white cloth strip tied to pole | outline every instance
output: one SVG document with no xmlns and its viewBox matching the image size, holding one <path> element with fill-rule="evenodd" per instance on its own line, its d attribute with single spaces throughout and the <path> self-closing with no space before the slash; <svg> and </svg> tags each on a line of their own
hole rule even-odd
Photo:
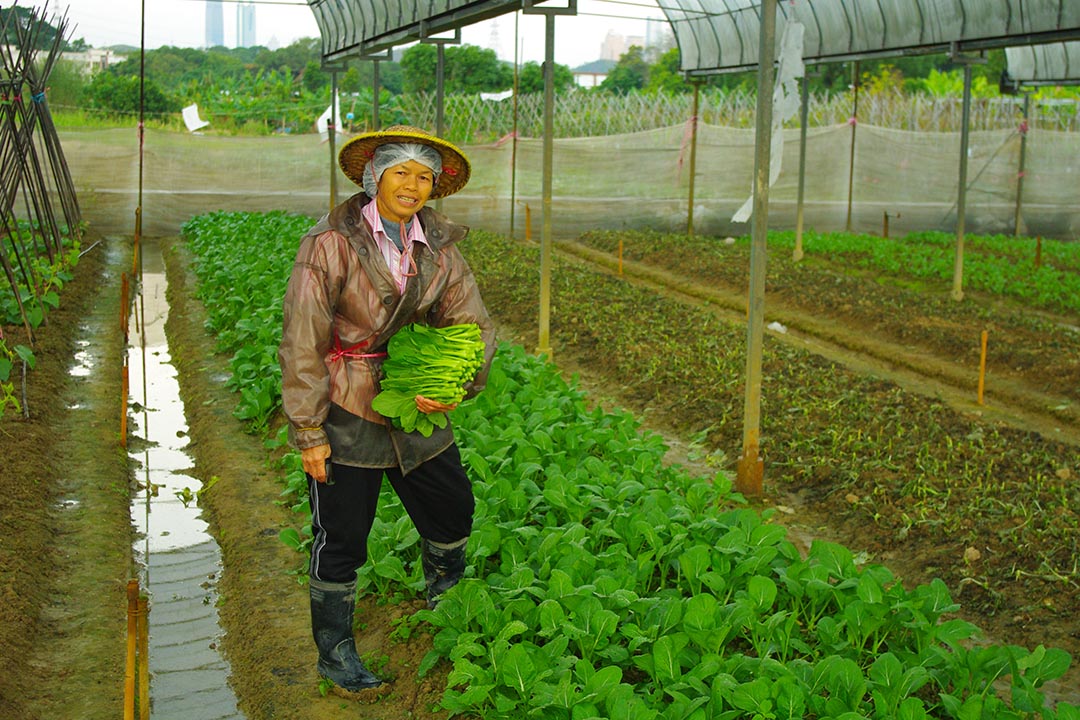
<svg viewBox="0 0 1080 720">
<path fill-rule="evenodd" d="M 322 140 L 325 141 L 329 138 L 328 128 L 332 112 L 334 117 L 334 126 L 337 134 L 343 134 L 340 110 L 340 97 L 338 97 L 336 102 L 332 103 L 316 121 L 316 127 Z"/>
<path fill-rule="evenodd" d="M 781 171 L 783 147 L 783 124 L 797 113 L 800 105 L 798 82 L 806 74 L 803 59 L 803 45 L 804 25 L 791 16 L 785 26 L 781 41 L 776 82 L 773 93 L 774 112 L 771 127 L 771 145 L 769 183 L 770 187 L 774 185 Z M 753 193 L 733 216 L 732 221 L 742 223 L 750 219 L 753 208 Z"/>
<path fill-rule="evenodd" d="M 209 122 L 200 118 L 197 104 L 192 104 L 182 109 L 182 115 L 188 130 L 193 133 L 210 124 Z"/>
<path fill-rule="evenodd" d="M 480 93 L 480 98 L 485 101 L 492 101 L 497 102 L 513 97 L 513 90 L 509 89 L 501 92 Z"/>
</svg>

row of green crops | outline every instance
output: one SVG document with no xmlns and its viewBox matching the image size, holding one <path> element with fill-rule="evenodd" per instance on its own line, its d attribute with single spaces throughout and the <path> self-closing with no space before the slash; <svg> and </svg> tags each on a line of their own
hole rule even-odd
<svg viewBox="0 0 1080 720">
<path fill-rule="evenodd" d="M 1023 237 L 967 235 L 965 239 L 963 263 L 963 284 L 965 288 L 1016 298 L 1035 307 L 1068 312 L 1080 312 L 1080 243 Z M 891 275 L 952 281 L 955 269 L 955 235 L 939 232 L 913 233 L 901 238 L 885 238 L 863 234 L 806 232 L 803 238 L 804 252 L 841 260 L 854 266 Z M 793 249 L 795 236 L 793 232 L 769 233 L 769 245 L 774 248 Z M 1036 268 L 1036 244 L 1042 242 L 1040 262 Z"/>
<path fill-rule="evenodd" d="M 65 284 L 72 279 L 79 258 L 80 242 L 66 235 L 60 239 L 62 251 L 47 252 L 50 242 L 42 238 L 40 231 L 26 223 L 20 223 L 15 232 L 7 235 L 6 242 L 0 244 L 0 251 L 5 254 L 4 267 L 11 269 L 7 291 L 0 294 L 0 325 L 24 323 L 35 329 L 43 323 L 49 309 L 58 308 L 60 300 L 59 294 Z"/>
<path fill-rule="evenodd" d="M 3 331 L 0 329 L 0 419 L 9 408 L 17 413 L 22 411 L 22 404 L 15 390 L 12 374 L 18 361 L 25 363 L 28 368 L 33 369 L 35 362 L 35 357 L 31 349 L 24 345 L 15 345 L 9 348 L 4 337 Z"/>
<path fill-rule="evenodd" d="M 1018 300 L 1031 307 L 1067 313 L 1080 312 L 1080 243 L 1027 237 L 967 235 L 965 239 L 962 286 L 969 290 L 991 293 Z M 913 233 L 901 238 L 885 238 L 867 234 L 806 232 L 803 236 L 802 247 L 807 260 L 821 259 L 842 267 L 855 268 L 893 277 L 939 282 L 946 288 L 951 287 L 955 268 L 955 235 L 938 232 Z M 631 232 L 634 253 L 645 254 L 660 246 L 675 246 L 697 257 L 694 269 L 730 262 L 731 252 L 717 238 L 646 232 Z M 795 245 L 795 232 L 775 231 L 768 234 L 768 245 L 773 258 L 789 258 Z M 583 241 L 593 247 L 614 253 L 621 233 L 598 231 L 584 234 Z M 751 239 L 744 237 L 736 240 L 737 245 L 748 245 Z"/>
<path fill-rule="evenodd" d="M 181 228 L 195 256 L 193 269 L 198 280 L 197 295 L 207 309 L 209 330 L 217 337 L 217 351 L 231 353 L 229 388 L 240 393 L 240 401 L 233 414 L 255 430 L 263 430 L 280 407 L 280 369 L 276 360 L 281 334 L 283 297 L 300 239 L 313 224 L 311 218 L 279 212 L 263 214 L 219 211 L 192 218 Z"/>
<path fill-rule="evenodd" d="M 954 587 L 981 588 L 965 598 L 966 611 L 980 613 L 1032 612 L 1052 622 L 1068 614 L 1074 590 L 1080 499 L 1074 476 L 1079 457 L 1075 448 L 1049 437 L 981 420 L 871 375 L 853 372 L 772 336 L 766 336 L 763 361 L 762 441 L 769 490 L 805 493 L 817 509 L 835 518 L 837 528 L 857 526 L 865 530 L 872 550 L 887 548 L 902 557 L 910 550 Z M 686 437 L 706 435 L 711 446 L 731 454 L 741 446 L 746 328 L 719 319 L 708 304 L 687 302 L 556 255 L 552 271 L 552 336 L 557 352 L 602 372 L 627 398 L 676 425 Z M 502 322 L 526 334 L 535 326 L 539 249 L 487 233 L 473 232 L 469 238 L 466 252 L 487 301 Z M 961 555 L 967 546 L 983 549 L 983 561 L 968 564 Z M 1033 607 L 1032 598 L 1055 597 L 1052 605 Z M 834 299 L 820 283 L 826 301 Z"/>
<path fill-rule="evenodd" d="M 0 243 L 0 253 L 4 254 L 2 263 L 8 280 L 6 291 L 0 292 L 0 326 L 21 324 L 31 332 L 41 326 L 50 310 L 59 307 L 61 290 L 74 276 L 74 269 L 78 263 L 80 242 L 65 235 L 60 240 L 60 251 L 52 252 L 52 242 L 43 238 L 38 230 L 27 223 L 19 222 L 13 233 L 8 231 L 5 243 Z M 16 363 L 21 363 L 32 370 L 36 361 L 32 349 L 29 345 L 16 344 L 9 346 L 0 329 L 0 419 L 9 408 L 19 412 L 23 408 L 14 388 L 12 373 Z"/>
<path fill-rule="evenodd" d="M 948 364 L 952 383 L 974 384 L 980 360 L 980 331 L 987 330 L 990 338 L 988 365 L 991 374 L 1014 375 L 1033 392 L 1021 395 L 1015 387 L 1008 390 L 1010 397 L 992 396 L 991 402 L 1027 403 L 1037 411 L 1046 408 L 1067 425 L 1080 421 L 1080 321 L 1077 312 L 1043 312 L 1032 303 L 989 292 L 969 292 L 964 303 L 950 298 L 951 278 L 915 276 L 907 268 L 915 262 L 906 252 L 908 245 L 870 236 L 828 236 L 836 241 L 832 249 L 825 247 L 828 238 L 809 233 L 802 260 L 793 260 L 791 233 L 771 235 L 766 284 L 766 307 L 772 318 L 801 331 L 822 335 L 845 347 L 859 346 L 872 353 L 883 351 L 882 345 L 896 344 L 909 353 L 902 364 L 919 367 L 918 355 L 924 352 Z M 750 250 L 748 239 L 722 243 L 715 238 L 641 231 L 590 231 L 563 247 L 613 265 L 617 252 L 632 263 L 628 273 L 636 278 L 658 270 L 670 274 L 658 280 L 733 310 L 743 309 Z M 990 254 L 982 265 L 1000 270 L 1016 265 L 1026 272 L 1034 268 L 1033 240 L 1000 238 L 975 238 L 975 246 L 1004 244 L 1023 255 L 1007 261 L 1002 252 Z M 937 248 L 929 247 L 943 271 L 951 264 L 952 250 L 939 233 Z M 1062 270 L 1080 244 L 1057 243 Z M 873 255 L 894 254 L 889 267 L 868 265 L 871 248 L 878 248 Z M 872 332 L 853 338 L 852 328 L 869 328 Z M 610 254 L 604 259 L 582 248 Z M 992 377 L 988 387 L 1005 388 Z M 979 250 L 969 250 L 968 260 L 979 255 Z"/>
<path fill-rule="evenodd" d="M 1063 702 L 1054 710 L 1045 707 L 1039 685 L 1064 673 L 1070 660 L 1061 650 L 975 645 L 976 627 L 946 616 L 957 608 L 940 580 L 907 592 L 883 566 L 858 566 L 849 549 L 818 541 L 802 559 L 779 526 L 743 506 L 722 474 L 708 481 L 664 465 L 664 443 L 627 414 L 588 410 L 582 393 L 562 381 L 553 367 L 505 344 L 496 359 L 486 391 L 453 413 L 477 500 L 475 530 L 469 545 L 472 574 L 433 611 L 420 611 L 411 622 L 424 622 L 435 633 L 434 648 L 421 667 L 426 672 L 443 658 L 452 665 L 443 704 L 448 710 L 491 718 L 673 718 L 696 720 L 719 718 L 1080 718 L 1080 709 Z M 361 589 L 387 597 L 414 592 L 424 585 L 418 562 L 409 567 L 399 558 L 417 555 L 418 537 L 396 498 L 387 489 L 369 544 L 370 562 L 361 570 Z M 253 260 L 271 252 L 264 243 L 256 254 L 228 229 L 216 238 L 212 221 L 197 217 L 202 240 L 191 245 L 200 259 L 223 243 L 235 257 Z M 280 304 L 280 289 L 248 295 L 247 310 L 259 318 L 265 306 Z M 246 284 L 247 265 L 236 261 L 233 276 L 213 274 L 211 282 L 231 288 Z M 297 510 L 307 511 L 294 462 L 289 477 Z M 214 297 L 229 295 L 215 291 L 202 298 L 212 316 Z M 285 246 L 284 277 L 296 249 Z M 273 374 L 276 357 L 255 372 Z M 1001 681 L 1010 685 L 1004 699 L 994 690 Z M 219 215 L 227 226 L 241 221 L 236 215 Z M 267 218 L 246 215 L 242 221 L 257 223 Z M 242 397 L 246 382 L 233 377 Z M 301 533 L 290 534 L 301 549 Z"/>
<path fill-rule="evenodd" d="M 628 415 L 586 410 L 583 395 L 565 384 L 553 367 L 504 345 L 486 391 L 462 408 L 456 419 L 463 454 L 475 483 L 478 509 L 470 553 L 478 577 L 465 582 L 435 609 L 416 616 L 438 630 L 425 668 L 441 657 L 453 663 L 443 707 L 489 718 L 663 718 L 689 720 L 724 718 L 834 718 L 1023 717 L 1029 711 L 1051 718 L 1037 687 L 1064 672 L 1070 660 L 1062 651 L 999 646 L 971 649 L 976 627 L 944 615 L 957 609 L 940 580 L 907 592 L 883 566 L 857 567 L 849 549 L 817 541 L 802 559 L 780 526 L 741 505 L 723 474 L 709 482 L 663 464 L 665 448 L 657 436 L 640 433 L 637 421 Z M 1013 687 L 1008 702 L 997 698 L 992 684 L 1008 676 Z M 1079 717 L 1077 708 L 1061 706 L 1056 717 Z"/>
</svg>

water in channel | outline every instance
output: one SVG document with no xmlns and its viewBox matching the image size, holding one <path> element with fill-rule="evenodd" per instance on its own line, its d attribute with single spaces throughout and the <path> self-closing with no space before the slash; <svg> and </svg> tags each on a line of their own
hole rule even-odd
<svg viewBox="0 0 1080 720">
<path fill-rule="evenodd" d="M 159 245 L 152 240 L 142 243 L 142 292 L 136 296 L 129 324 L 128 364 L 130 409 L 129 454 L 136 466 L 139 489 L 132 502 L 132 519 L 139 534 L 134 551 L 142 573 L 140 584 L 149 598 L 149 656 L 151 717 L 157 720 L 207 720 L 242 719 L 235 694 L 228 683 L 231 668 L 217 648 L 222 632 L 218 619 L 216 583 L 221 571 L 220 549 L 201 516 L 196 494 L 202 483 L 186 473 L 194 464 L 185 450 L 189 434 L 175 369 L 171 362 L 165 328 L 168 312 L 164 263 Z"/>
</svg>

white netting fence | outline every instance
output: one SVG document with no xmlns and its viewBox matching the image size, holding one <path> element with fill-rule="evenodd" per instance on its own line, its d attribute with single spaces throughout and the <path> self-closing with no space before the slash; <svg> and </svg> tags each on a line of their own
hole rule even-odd
<svg viewBox="0 0 1080 720">
<path fill-rule="evenodd" d="M 608 94 L 579 92 L 556 96 L 553 117 L 555 138 L 604 136 L 639 132 L 681 124 L 693 114 L 693 95 Z M 960 98 L 935 96 L 919 93 L 863 92 L 858 97 L 857 115 L 860 122 L 881 127 L 934 132 L 959 132 L 962 121 L 962 104 Z M 514 100 L 489 101 L 475 95 L 450 95 L 444 103 L 444 126 L 457 142 L 491 142 L 511 132 L 514 126 Z M 698 112 L 703 123 L 736 128 L 754 128 L 756 97 L 747 92 L 701 92 Z M 972 98 L 968 128 L 974 131 L 1016 129 L 1022 121 L 1022 97 Z M 1030 126 L 1048 130 L 1080 132 L 1080 101 L 1046 99 L 1032 103 Z M 856 111 L 853 94 L 811 94 L 808 103 L 808 127 L 827 127 L 847 122 Z M 422 93 L 402 96 L 399 105 L 411 124 L 432 129 L 436 126 L 436 95 Z M 524 137 L 541 137 L 543 128 L 543 96 L 535 94 L 518 98 L 518 133 Z M 788 127 L 798 127 L 798 116 L 788 122 Z"/>
<path fill-rule="evenodd" d="M 145 144 L 143 227 L 146 234 L 174 234 L 189 217 L 212 210 L 286 210 L 318 216 L 328 209 L 331 160 L 328 144 L 315 135 L 268 137 L 227 137 L 148 131 Z M 689 138 L 686 122 L 657 129 L 598 137 L 558 139 L 554 145 L 553 232 L 566 238 L 591 228 L 652 228 L 683 232 L 687 219 Z M 891 234 L 927 229 L 954 230 L 960 133 L 893 130 L 861 122 L 857 125 L 852 214 L 853 230 L 879 233 L 885 212 L 889 214 Z M 542 140 L 527 137 L 518 141 L 516 177 L 512 170 L 512 141 L 464 145 L 475 169 L 466 190 L 443 201 L 443 209 L 459 220 L 479 228 L 509 233 L 513 182 L 515 233 L 523 232 L 528 204 L 534 236 L 538 237 L 541 219 Z M 104 233 L 132 233 L 138 186 L 138 141 L 134 129 L 60 131 L 85 218 Z M 1068 238 L 1080 235 L 1080 133 L 1035 129 L 1028 133 L 1022 216 L 1026 233 Z M 698 135 L 694 228 L 700 234 L 741 234 L 750 231 L 747 224 L 732 224 L 729 219 L 751 192 L 754 146 L 754 130 L 703 124 Z M 968 175 L 967 230 L 974 233 L 1013 232 L 1021 136 L 1014 128 L 971 132 Z M 842 230 L 846 223 L 851 127 L 845 122 L 809 130 L 806 167 L 806 225 L 819 231 Z M 770 227 L 794 227 L 800 131 L 785 130 L 783 170 L 771 194 Z M 357 189 L 336 172 L 340 200 Z"/>
</svg>

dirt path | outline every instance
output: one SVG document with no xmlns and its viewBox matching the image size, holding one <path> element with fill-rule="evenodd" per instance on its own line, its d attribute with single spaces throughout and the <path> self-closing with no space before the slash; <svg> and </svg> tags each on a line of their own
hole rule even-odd
<svg viewBox="0 0 1080 720">
<path fill-rule="evenodd" d="M 90 239 L 73 281 L 65 287 L 61 306 L 37 332 L 36 367 L 28 376 L 29 419 L 5 416 L 0 424 L 0 625 L 0 656 L 8 669 L 0 675 L 0 716 L 6 720 L 67 718 L 114 720 L 122 715 L 126 620 L 126 580 L 132 576 L 132 532 L 128 503 L 129 470 L 118 440 L 121 405 L 121 371 L 124 346 L 120 323 L 119 273 L 130 261 L 121 241 Z M 15 329 L 5 328 L 6 337 L 21 343 Z"/>
</svg>

